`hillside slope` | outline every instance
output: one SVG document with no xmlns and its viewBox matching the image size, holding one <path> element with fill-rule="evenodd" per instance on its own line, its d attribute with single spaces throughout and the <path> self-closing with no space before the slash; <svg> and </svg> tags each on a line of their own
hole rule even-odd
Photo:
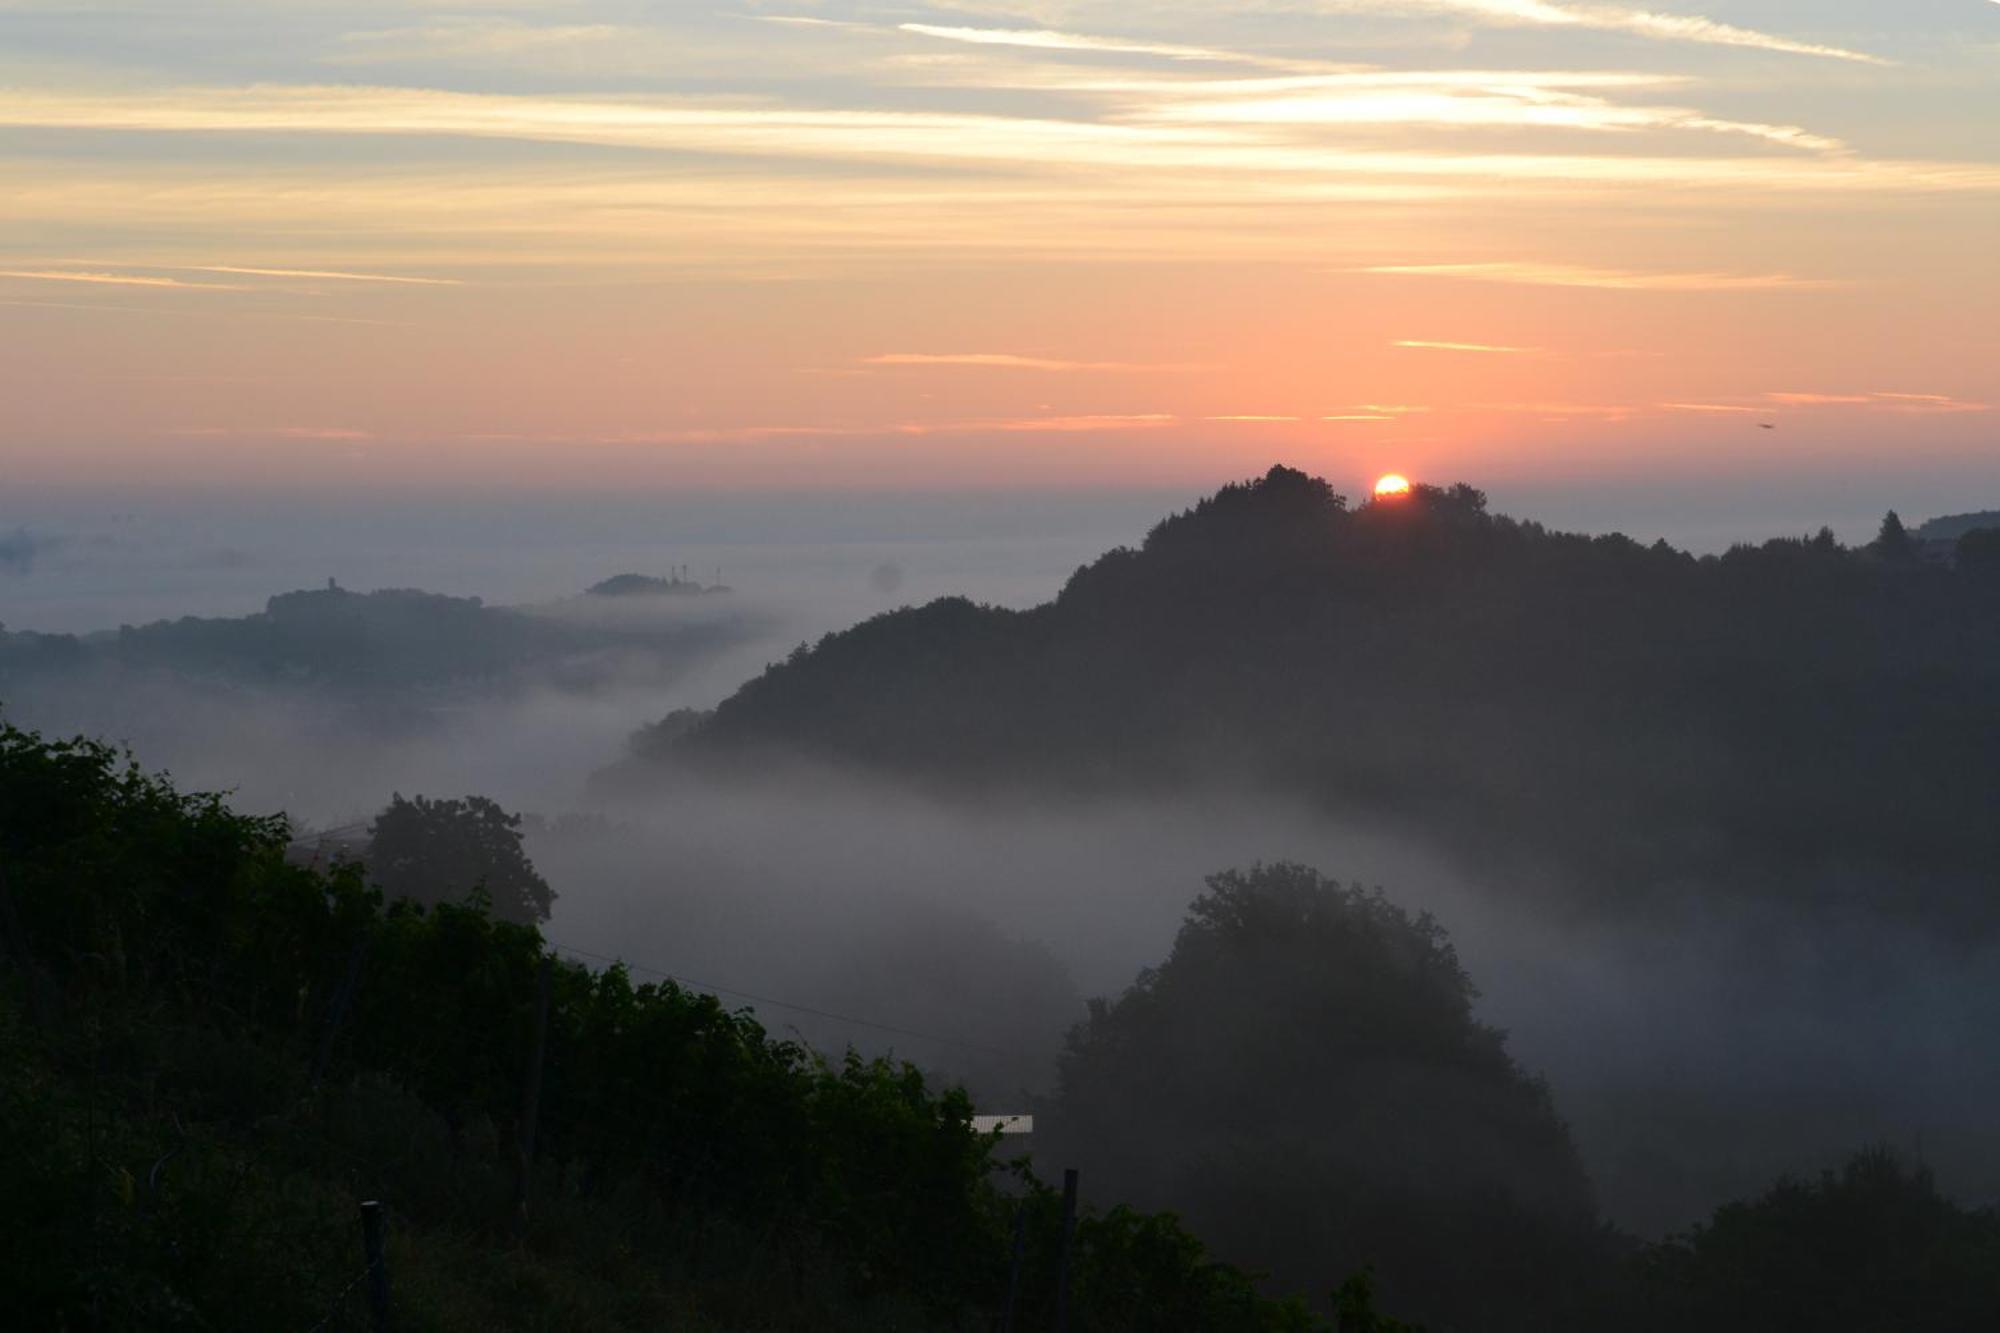
<svg viewBox="0 0 2000 1333">
<path fill-rule="evenodd" d="M 0 1198 L 0 1280 L 12 1326 L 40 1329 L 342 1330 L 369 1327 L 357 1205 L 375 1199 L 386 1206 L 397 1329 L 975 1330 L 993 1326 L 1018 1245 L 1025 1326 L 1047 1327 L 1062 1216 L 1059 1197 L 1029 1178 L 1009 1182 L 963 1091 L 930 1089 L 915 1068 L 886 1061 L 828 1060 L 699 994 L 555 961 L 534 929 L 490 920 L 478 906 L 384 904 L 351 864 L 323 875 L 286 862 L 286 823 L 236 815 L 217 797 L 185 794 L 94 741 L 48 742 L 0 722 Z M 1100 1330 L 1213 1329 L 1220 1333 L 1308 1333 L 1325 1328 L 1297 1303 L 1259 1299 L 1244 1272 L 1216 1264 L 1175 1220 L 1118 1209 L 1083 1216 L 1074 1235 L 1071 1293 L 1079 1322 Z"/>
<path fill-rule="evenodd" d="M 778 757 L 851 765 L 940 786 L 1080 794 L 1255 784 L 1369 818 L 1595 897 L 1712 884 L 1984 913 L 2000 838 L 1989 812 L 1999 788 L 2000 586 L 1990 579 L 1843 548 L 1827 533 L 1698 559 L 1665 546 L 1564 534 L 1489 513 L 1479 491 L 1422 487 L 1406 501 L 1352 507 L 1322 480 L 1277 467 L 1159 524 L 1138 550 L 1118 549 L 1077 572 L 1055 601 L 1022 613 L 949 600 L 876 618 L 792 655 L 690 727 L 684 718 L 625 772 L 762 767 Z"/>
</svg>

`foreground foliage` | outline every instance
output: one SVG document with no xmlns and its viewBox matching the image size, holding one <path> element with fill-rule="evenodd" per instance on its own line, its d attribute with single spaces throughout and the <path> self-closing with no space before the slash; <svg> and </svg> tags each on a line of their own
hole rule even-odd
<svg viewBox="0 0 2000 1333">
<path fill-rule="evenodd" d="M 1818 1333 L 1825 1330 L 1895 1330 L 1899 1333 L 1951 1333 L 2000 1325 L 2000 1213 L 1964 1209 L 1941 1195 L 1929 1171 L 1907 1164 L 1885 1149 L 1871 1149 L 1814 1179 L 1785 1178 L 1756 1200 L 1726 1205 L 1705 1225 L 1648 1250 L 1638 1272 L 1635 1329 L 1699 1329 L 1711 1333 Z"/>
<path fill-rule="evenodd" d="M 7 965 L 0 1006 L 0 1279 L 21 1327 L 266 1329 L 362 1327 L 356 1206 L 363 1197 L 389 1201 L 399 1326 L 406 1328 L 985 1328 L 1004 1297 L 1016 1207 L 1026 1207 L 1021 1327 L 1047 1321 L 1061 1203 L 1024 1171 L 999 1172 L 962 1092 L 933 1092 L 914 1068 L 853 1057 L 831 1064 L 703 995 L 546 960 L 539 933 L 464 905 L 384 905 L 352 866 L 321 874 L 286 863 L 284 822 L 236 816 L 218 797 L 184 794 L 93 741 L 50 742 L 0 723 L 0 929 Z M 1172 1219 L 1117 1210 L 1082 1220 L 1074 1264 L 1078 1328 L 1304 1330 L 1314 1325 L 1300 1307 L 1263 1300 L 1242 1272 L 1213 1262 Z M 546 1052 L 532 1162 L 523 1172 L 538 996 L 547 984 Z"/>
</svg>

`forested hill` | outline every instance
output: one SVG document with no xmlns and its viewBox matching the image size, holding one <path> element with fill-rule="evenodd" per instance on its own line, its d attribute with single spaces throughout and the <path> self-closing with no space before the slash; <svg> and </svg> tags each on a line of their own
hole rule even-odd
<svg viewBox="0 0 2000 1333">
<path fill-rule="evenodd" d="M 1955 542 L 1972 532 L 2000 530 L 2000 511 L 1983 511 L 1931 519 L 1916 530 L 1914 535 L 1921 540 L 1936 542 Z"/>
<path fill-rule="evenodd" d="M 1142 791 L 1252 782 L 1385 822 L 1503 863 L 1557 870 L 1547 881 L 1597 894 L 1727 880 L 1759 889 L 1849 895 L 1901 904 L 1980 903 L 2000 857 L 2000 824 L 1990 817 L 2000 786 L 2000 579 L 1988 563 L 1929 564 L 1897 523 L 1870 548 L 1844 549 L 1829 532 L 1698 558 L 1665 546 L 1564 534 L 1488 512 L 1483 494 L 1462 485 L 1354 507 L 1317 478 L 1277 467 L 1157 525 L 1138 550 L 1118 549 L 1077 572 L 1055 601 L 1023 613 L 946 600 L 877 618 L 793 654 L 690 727 L 682 718 L 641 741 L 629 773 L 660 765 L 727 765 L 782 755 L 854 765 L 943 785 L 1016 784 L 1042 792 Z"/>
<path fill-rule="evenodd" d="M 692 655 L 742 638 L 747 630 L 741 619 L 722 614 L 677 619 L 611 615 L 588 597 L 533 607 L 494 607 L 475 597 L 457 597 L 404 588 L 357 593 L 332 585 L 270 597 L 262 613 L 226 618 L 185 617 L 85 636 L 0 631 L 0 690 L 16 703 L 20 692 L 50 682 L 73 682 L 80 673 L 144 673 L 192 680 L 326 691 L 352 696 L 514 683 L 588 685 L 639 660 L 658 674 Z"/>
</svg>

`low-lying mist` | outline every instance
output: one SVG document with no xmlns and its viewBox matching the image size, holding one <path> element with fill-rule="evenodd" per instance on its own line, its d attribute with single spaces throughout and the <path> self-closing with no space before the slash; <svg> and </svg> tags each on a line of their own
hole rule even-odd
<svg viewBox="0 0 2000 1333">
<path fill-rule="evenodd" d="M 684 782 L 614 806 L 592 802 L 589 775 L 618 757 L 633 728 L 679 707 L 707 705 L 795 643 L 796 621 L 773 617 L 779 629 L 731 642 L 670 679 L 642 673 L 577 691 L 544 684 L 424 706 L 370 707 L 306 692 L 149 677 L 78 678 L 9 700 L 9 717 L 52 733 L 87 732 L 130 741 L 140 761 L 195 787 L 232 790 L 244 810 L 286 810 L 305 828 L 364 823 L 394 793 L 481 794 L 531 815 L 530 854 L 559 894 L 547 935 L 592 962 L 625 959 L 641 983 L 669 972 L 755 1009 L 766 1026 L 829 1051 L 891 1052 L 968 1086 L 982 1110 L 1019 1112 L 1053 1090 L 1061 1041 L 1091 996 L 1113 996 L 1165 957 L 1204 874 L 1263 861 L 1296 860 L 1438 916 L 1484 994 L 1479 1016 L 1507 1030 L 1517 1060 L 1548 1078 L 1557 1108 L 1571 1123 L 1609 1219 L 1646 1234 L 1683 1226 L 1785 1170 L 1814 1170 L 1864 1142 L 1887 1141 L 1934 1163 L 1947 1187 L 1976 1200 L 2000 1199 L 2000 1158 L 1986 1129 L 2000 1104 L 2000 1061 L 1985 1038 L 2000 1020 L 2000 950 L 1897 920 L 1766 905 L 1649 908 L 1638 918 L 1561 912 L 1580 893 L 1519 893 L 1430 847 L 1256 792 L 1218 793 L 1163 800 L 949 800 L 848 773 L 774 774 L 763 784 Z"/>
<path fill-rule="evenodd" d="M 1514 1056 L 1549 1079 L 1557 1108 L 1572 1124 L 1610 1219 L 1647 1234 L 1685 1225 L 1785 1170 L 1815 1170 L 1865 1142 L 1885 1140 L 1930 1159 L 1950 1185 L 1981 1199 L 2000 1195 L 2000 1160 L 1984 1127 L 2000 1100 L 2000 1063 L 1982 1044 L 2000 1010 L 2000 953 L 1862 916 L 1832 919 L 1770 907 L 1617 921 L 1551 916 L 1543 894 L 1525 903 L 1423 847 L 1250 793 L 1053 807 L 1023 801 L 967 807 L 846 774 L 778 775 L 760 787 L 683 785 L 594 821 L 571 821 L 536 835 L 530 849 L 560 894 L 547 933 L 564 947 L 703 982 L 823 1048 L 890 1052 L 967 1082 L 984 1110 L 1017 1111 L 1051 1088 L 1063 1035 L 1087 996 L 1114 995 L 1164 957 L 1205 873 L 1265 861 L 1293 860 L 1384 891 L 1398 904 L 1437 916 L 1484 994 L 1479 1017 L 1510 1031 Z"/>
<path fill-rule="evenodd" d="M 814 620 L 794 599 L 731 597 L 574 598 L 518 609 L 529 622 L 573 632 L 589 646 L 569 651 L 560 639 L 546 653 L 493 674 L 428 681 L 335 682 L 288 673 L 185 670 L 115 659 L 92 638 L 81 670 L 30 670 L 0 681 L 0 701 L 12 721 L 53 734 L 87 733 L 125 744 L 147 767 L 167 769 L 188 787 L 229 791 L 240 810 L 287 813 L 302 829 L 345 825 L 373 813 L 394 792 L 479 792 L 518 810 L 563 809 L 575 804 L 590 774 L 619 753 L 634 729 L 676 708 L 709 703 L 798 643 Z"/>
</svg>

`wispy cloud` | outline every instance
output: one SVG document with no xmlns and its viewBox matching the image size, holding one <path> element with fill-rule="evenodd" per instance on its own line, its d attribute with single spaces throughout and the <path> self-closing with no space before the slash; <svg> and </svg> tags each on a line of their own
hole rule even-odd
<svg viewBox="0 0 2000 1333">
<path fill-rule="evenodd" d="M 1995 410 L 1992 404 L 1962 400 L 1946 395 L 1893 392 L 1877 392 L 1871 396 L 1879 403 L 1891 409 L 1917 413 L 1954 413 L 1983 412 Z"/>
<path fill-rule="evenodd" d="M 1655 272 L 1609 269 L 1527 261 L 1473 263 L 1374 265 L 1359 270 L 1364 273 L 1445 278 L 1522 285 L 1661 292 L 1750 291 L 1827 287 L 1831 283 L 1782 273 L 1740 274 L 1709 272 Z"/>
<path fill-rule="evenodd" d="M 1619 104 L 1602 95 L 1674 80 L 1619 72 L 1440 70 L 1390 71 L 1361 69 L 1313 75 L 1263 79 L 1078 81 L 1075 88 L 1142 99 L 1124 109 L 1125 118 L 1137 121 L 1274 126 L 1393 126 L 1545 130 L 1611 133 L 1692 131 L 1746 136 L 1800 150 L 1827 153 L 1843 151 L 1842 141 L 1793 125 L 1727 119 L 1682 106 Z"/>
<path fill-rule="evenodd" d="M 1301 417 L 1292 415 L 1245 414 L 1210 415 L 1202 419 L 1207 422 L 1218 423 L 1239 423 L 1262 424 L 1293 423 L 1303 421 Z"/>
<path fill-rule="evenodd" d="M 897 25 L 897 31 L 918 36 L 978 45 L 1020 48 L 1042 51 L 1153 56 L 1177 62 L 1226 63 L 1285 69 L 1327 68 L 1323 63 L 1272 57 L 1207 47 L 1083 35 L 1049 30 L 999 29 L 947 26 L 910 22 Z"/>
<path fill-rule="evenodd" d="M 1949 414 L 1978 413 L 1994 410 L 1991 404 L 1960 399 L 1949 395 L 1898 392 L 1776 391 L 1758 395 L 1754 401 L 1739 400 L 1722 402 L 1662 404 L 1666 410 L 1743 414 L 1766 414 L 1775 409 L 1834 409 L 1851 408 L 1912 414 Z"/>
<path fill-rule="evenodd" d="M 1920 393 L 1878 391 L 1864 395 L 1840 396 L 1840 401 L 1866 405 L 1881 410 L 1913 414 L 1947 414 L 1980 413 L 1994 410 L 1993 405 L 1983 402 L 1964 400 L 1948 395 Z"/>
<path fill-rule="evenodd" d="M 42 270 L 0 270 L 0 279 L 7 279 L 180 290 L 237 291 L 246 290 L 241 285 L 183 281 L 175 278 L 141 274 L 62 269 Z"/>
<path fill-rule="evenodd" d="M 1788 406 L 1864 405 L 1874 401 L 1872 395 L 1837 394 L 1800 392 L 1776 392 L 1765 395 L 1767 401 Z"/>
<path fill-rule="evenodd" d="M 1873 54 L 1836 46 L 1804 41 L 1724 23 L 1706 17 L 1668 14 L 1607 4 L 1558 4 L 1543 0 L 1317 0 L 1321 11 L 1417 16 L 1445 14 L 1501 25 L 1567 27 L 1624 33 L 1650 39 L 1752 49 L 1886 66 L 1895 62 Z"/>
<path fill-rule="evenodd" d="M 1051 177 L 1075 167 L 1101 169 L 1106 183 L 1150 176 L 1209 194 L 1323 197 L 1325 191 L 1435 189 L 1498 183 L 1515 192 L 1532 185 L 1566 192 L 1680 185 L 1762 191 L 2000 191 L 2000 166 L 1818 157 L 1792 159 L 1358 148 L 1275 135 L 1266 127 L 1212 123 L 1121 123 L 1054 116 L 830 108 L 676 98 L 574 98 L 377 87 L 184 88 L 148 94 L 63 93 L 14 89 L 0 94 L 0 125 L 121 131 L 250 132 L 325 135 L 456 136 L 805 161 L 952 164 L 1005 168 Z"/>
<path fill-rule="evenodd" d="M 462 286 L 463 282 L 457 279 L 325 270 L 208 265 L 204 266 L 184 266 L 188 271 L 233 275 L 292 278 L 349 282 L 433 286 Z"/>
<path fill-rule="evenodd" d="M 1530 354 L 1536 350 L 1531 348 L 1452 341 L 1412 340 L 1396 340 L 1390 345 L 1404 349 L 1483 354 Z"/>
</svg>

